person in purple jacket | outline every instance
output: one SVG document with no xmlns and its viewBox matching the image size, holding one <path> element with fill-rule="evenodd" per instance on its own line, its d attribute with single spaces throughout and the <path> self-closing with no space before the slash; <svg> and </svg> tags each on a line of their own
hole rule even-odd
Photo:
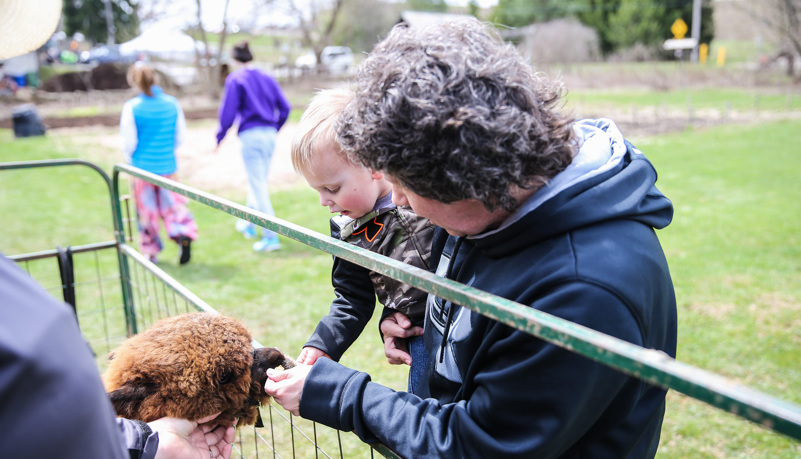
<svg viewBox="0 0 801 459">
<path fill-rule="evenodd" d="M 238 122 L 238 136 L 241 143 L 241 151 L 248 179 L 247 206 L 270 216 L 275 215 L 268 191 L 268 178 L 271 161 L 275 146 L 277 133 L 287 120 L 291 107 L 277 81 L 271 76 L 252 66 L 253 57 L 247 41 L 242 41 L 234 46 L 232 54 L 236 70 L 226 77 L 224 93 L 218 114 L 220 126 L 216 136 L 218 148 L 226 134 L 235 122 Z M 263 229 L 261 239 L 253 244 L 253 250 L 261 252 L 280 250 L 280 241 L 273 231 Z M 236 224 L 236 229 L 249 239 L 258 236 L 254 224 L 240 219 Z"/>
</svg>

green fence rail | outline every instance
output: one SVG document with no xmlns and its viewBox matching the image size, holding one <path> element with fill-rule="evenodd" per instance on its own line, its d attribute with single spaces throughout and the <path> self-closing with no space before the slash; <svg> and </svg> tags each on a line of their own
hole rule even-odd
<svg viewBox="0 0 801 459">
<path fill-rule="evenodd" d="M 91 163 L 83 160 L 66 159 L 0 163 L 0 170 L 27 169 L 63 166 L 85 166 L 97 172 L 104 181 L 111 200 L 111 216 L 114 232 L 114 240 L 68 247 L 73 255 L 94 256 L 96 277 L 77 279 L 68 286 L 63 279 L 55 285 L 43 286 L 57 296 L 60 290 L 69 288 L 78 289 L 87 296 L 79 295 L 81 306 L 76 310 L 83 333 L 91 349 L 95 352 L 98 365 L 102 369 L 106 362 L 105 356 L 128 336 L 164 317 L 184 312 L 203 311 L 218 314 L 215 309 L 127 243 L 123 215 L 123 207 L 116 174 L 113 189 L 111 179 L 103 170 Z M 266 428 L 237 429 L 233 457 L 308 457 L 323 458 L 359 456 L 372 458 L 378 456 L 400 459 L 395 453 L 381 444 L 365 444 L 352 433 L 338 431 L 297 417 L 273 404 L 260 407 Z M 40 262 L 36 271 L 39 276 L 48 269 L 41 264 L 59 256 L 59 250 L 50 249 L 20 254 L 5 255 L 31 273 L 32 264 Z M 100 255 L 103 260 L 114 258 L 119 272 L 113 276 L 100 274 L 98 253 L 109 254 L 113 249 L 114 255 Z M 90 257 L 75 261 L 85 269 L 93 263 Z M 254 347 L 264 347 L 255 338 L 252 342 Z M 117 283 L 117 288 L 109 288 L 108 282 Z M 93 286 L 92 298 L 86 299 Z M 128 221 L 127 229 L 130 234 L 131 229 Z"/>
<path fill-rule="evenodd" d="M 678 361 L 661 352 L 643 348 L 529 307 L 441 277 L 426 271 L 354 246 L 273 216 L 254 211 L 244 206 L 194 188 L 130 166 L 121 164 L 114 167 L 113 178 L 115 193 L 118 187 L 119 174 L 123 172 L 168 189 L 201 203 L 271 230 L 302 243 L 414 286 L 567 349 L 658 386 L 676 391 L 795 439 L 801 441 L 801 406 L 771 396 L 710 372 Z"/>
<path fill-rule="evenodd" d="M 245 220 L 312 247 L 402 281 L 540 338 L 658 386 L 676 391 L 801 442 L 801 406 L 766 394 L 724 377 L 678 361 L 661 352 L 643 348 L 526 306 L 435 275 L 431 273 L 354 246 L 273 216 L 269 216 L 228 200 L 130 166 L 119 164 L 113 168 L 111 188 L 118 242 L 121 254 L 130 252 L 136 256 L 135 251 L 125 246 L 119 202 L 120 174 L 127 174 L 173 191 L 215 209 Z M 14 167 L 33 167 L 32 162 L 14 163 Z M 126 301 L 126 313 L 133 313 L 133 302 L 129 306 Z M 392 451 L 378 449 L 383 454 L 394 458 Z M 127 273 L 127 266 L 121 261 L 120 269 Z M 0 163 L 0 170 L 8 167 Z"/>
<path fill-rule="evenodd" d="M 76 165 L 85 166 L 97 172 L 103 180 L 109 192 L 111 214 L 116 242 L 120 244 L 125 244 L 125 232 L 122 223 L 121 201 L 119 196 L 112 187 L 112 181 L 103 169 L 91 162 L 77 159 L 66 159 L 62 160 L 47 160 L 0 163 L 0 170 Z M 126 319 L 133 317 L 133 304 L 131 303 L 132 295 L 130 287 L 125 281 L 128 277 L 128 268 L 127 259 L 118 251 L 118 262 L 120 273 L 120 278 Z M 136 333 L 136 323 L 127 322 L 129 335 Z"/>
</svg>

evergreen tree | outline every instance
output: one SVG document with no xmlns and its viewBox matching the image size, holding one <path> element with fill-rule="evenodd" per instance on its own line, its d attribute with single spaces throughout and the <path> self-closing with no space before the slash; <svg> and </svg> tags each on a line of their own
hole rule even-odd
<svg viewBox="0 0 801 459">
<path fill-rule="evenodd" d="M 583 1 L 574 1 L 575 5 L 574 9 L 576 17 L 584 24 L 595 29 L 598 35 L 600 51 L 604 56 L 609 54 L 616 48 L 610 36 L 613 32 L 609 26 L 610 19 L 616 12 L 621 0 L 585 0 Z"/>
<path fill-rule="evenodd" d="M 79 31 L 88 40 L 94 43 L 104 43 L 108 41 L 108 30 L 105 11 L 105 0 L 63 0 L 63 25 L 65 33 L 70 37 Z M 115 31 L 114 35 L 115 43 L 125 42 L 139 35 L 139 18 L 137 14 L 138 4 L 123 0 L 110 0 Z"/>
<path fill-rule="evenodd" d="M 343 10 L 332 34 L 332 42 L 351 47 L 354 53 L 369 52 L 380 39 L 384 37 L 394 24 L 399 21 L 404 5 L 398 2 L 369 0 L 348 0 L 343 6 Z M 363 17 L 363 11 L 370 11 L 370 21 L 365 21 Z"/>
<path fill-rule="evenodd" d="M 500 24 L 511 27 L 523 27 L 534 23 L 545 22 L 555 19 L 564 17 L 569 14 L 570 2 L 555 0 L 500 0 L 493 11 L 493 21 Z"/>
<path fill-rule="evenodd" d="M 649 46 L 657 46 L 667 39 L 672 37 L 671 26 L 676 19 L 682 18 L 691 28 L 693 0 L 572 0 L 569 7 L 583 24 L 595 28 L 598 34 L 602 54 L 608 55 L 620 49 L 639 43 Z M 714 23 L 712 13 L 712 0 L 702 0 L 701 27 L 700 43 L 710 43 L 714 35 Z"/>
<path fill-rule="evenodd" d="M 480 8 L 477 0 L 469 0 L 468 3 L 468 10 L 470 15 L 477 16 Z"/>
<path fill-rule="evenodd" d="M 407 9 L 415 11 L 445 12 L 447 12 L 448 6 L 444 0 L 406 0 Z"/>
<path fill-rule="evenodd" d="M 669 25 L 666 30 L 663 25 L 664 19 L 667 14 L 667 8 L 663 2 L 644 2 L 640 0 L 620 0 L 617 10 L 608 17 L 608 27 L 610 31 L 608 37 L 614 49 L 625 49 L 637 44 L 653 47 L 660 45 L 666 39 L 665 32 L 669 33 Z"/>
</svg>

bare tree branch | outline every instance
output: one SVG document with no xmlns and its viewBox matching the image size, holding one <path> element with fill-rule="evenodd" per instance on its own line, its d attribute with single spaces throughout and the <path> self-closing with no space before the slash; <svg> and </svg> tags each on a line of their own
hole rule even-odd
<svg viewBox="0 0 801 459">
<path fill-rule="evenodd" d="M 223 12 L 222 23 L 222 31 L 220 32 L 219 41 L 216 57 L 216 63 L 215 67 L 221 63 L 224 47 L 225 41 L 227 37 L 228 23 L 227 16 L 230 0 L 226 0 Z"/>
<path fill-rule="evenodd" d="M 331 37 L 343 6 L 348 0 L 333 0 L 332 6 L 322 6 L 318 3 L 314 2 L 310 3 L 308 8 L 305 12 L 299 8 L 295 0 L 287 0 L 291 13 L 298 21 L 302 36 L 302 43 L 312 49 L 319 63 L 323 49 L 327 46 L 331 44 Z M 324 13 L 328 15 L 327 23 L 321 25 L 320 23 Z"/>
<path fill-rule="evenodd" d="M 783 57 L 787 59 L 788 67 L 787 72 L 789 76 L 794 76 L 794 57 L 801 54 L 801 10 L 801 0 L 769 0 L 764 2 L 745 2 L 733 5 L 738 10 L 748 15 L 769 28 L 776 34 L 779 41 L 780 51 L 773 60 Z"/>
</svg>

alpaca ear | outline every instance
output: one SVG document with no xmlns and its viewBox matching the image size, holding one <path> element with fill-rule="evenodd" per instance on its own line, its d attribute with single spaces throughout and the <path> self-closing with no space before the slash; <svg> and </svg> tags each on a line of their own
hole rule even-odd
<svg viewBox="0 0 801 459">
<path fill-rule="evenodd" d="M 136 413 L 138 412 L 140 404 L 147 398 L 156 393 L 156 385 L 140 381 L 135 383 L 128 383 L 113 391 L 108 393 L 109 397 L 116 412 L 120 416 L 132 419 L 136 419 Z"/>
</svg>

